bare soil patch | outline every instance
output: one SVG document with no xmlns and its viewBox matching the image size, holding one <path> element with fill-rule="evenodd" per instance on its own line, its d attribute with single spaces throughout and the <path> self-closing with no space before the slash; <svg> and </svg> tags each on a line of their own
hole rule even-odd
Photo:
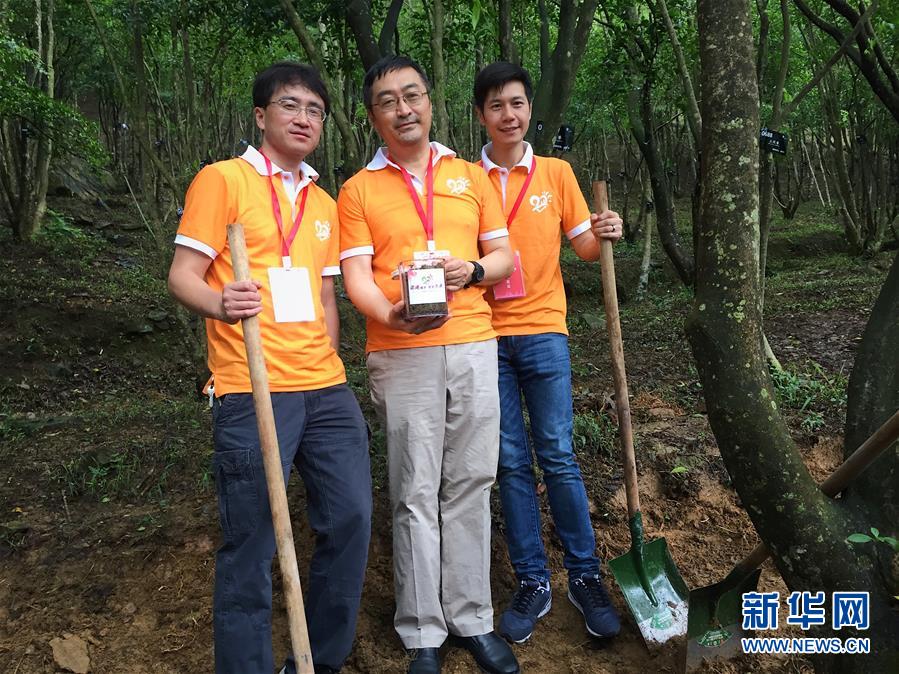
<svg viewBox="0 0 899 674">
<path fill-rule="evenodd" d="M 81 239 L 64 233 L 37 244 L 15 246 L 0 236 L 0 289 L 9 300 L 0 327 L 0 460 L 8 467 L 0 484 L 0 671 L 21 674 L 58 672 L 63 641 L 73 664 L 85 650 L 93 673 L 163 674 L 212 671 L 211 601 L 214 555 L 218 539 L 217 509 L 207 470 L 211 447 L 209 410 L 196 394 L 197 375 L 161 281 L 141 267 L 147 238 L 116 223 L 131 222 L 123 208 L 97 225 L 91 212 L 78 214 Z M 730 483 L 709 428 L 682 327 L 686 304 L 679 288 L 663 287 L 640 308 L 623 301 L 623 318 L 647 536 L 664 536 L 688 586 L 698 587 L 720 580 L 757 542 L 754 530 Z M 578 450 L 601 555 L 606 559 L 624 553 L 629 547 L 621 473 L 613 444 L 614 411 L 609 409 L 611 384 L 604 330 L 584 314 L 598 315 L 598 272 L 570 273 L 576 292 L 571 304 L 576 413 L 591 423 Z M 567 601 L 561 549 L 543 494 L 544 532 L 553 570 L 554 605 L 529 643 L 514 647 L 525 672 L 572 673 L 677 672 L 679 664 L 670 652 L 648 653 L 613 582 L 611 596 L 624 617 L 623 633 L 609 644 L 590 638 L 576 609 Z M 344 671 L 351 673 L 405 672 L 406 659 L 393 628 L 393 572 L 384 461 L 375 439 L 375 517 L 369 564 L 355 648 Z M 769 323 L 771 344 L 787 363 L 814 361 L 830 374 L 848 373 L 866 312 L 852 308 L 817 310 L 811 304 L 809 311 L 788 313 Z M 799 431 L 800 419 L 790 419 L 811 472 L 820 480 L 841 461 L 842 441 L 831 422 L 813 432 Z M 503 523 L 495 518 L 492 579 L 497 613 L 506 605 L 515 587 L 503 540 Z M 809 672 L 807 661 L 756 657 L 708 667 L 717 672 Z M 345 352 L 350 380 L 367 409 L 359 320 L 347 318 Z M 292 480 L 290 498 L 301 567 L 307 566 L 312 537 L 303 516 L 304 496 L 298 480 Z M 277 578 L 273 638 L 278 659 L 286 653 L 288 638 Z M 453 674 L 475 671 L 468 654 L 447 648 L 444 671 Z M 760 587 L 786 591 L 775 569 L 765 564 Z M 636 258 L 622 259 L 622 275 L 633 275 Z M 344 299 L 341 313 L 354 315 Z"/>
</svg>

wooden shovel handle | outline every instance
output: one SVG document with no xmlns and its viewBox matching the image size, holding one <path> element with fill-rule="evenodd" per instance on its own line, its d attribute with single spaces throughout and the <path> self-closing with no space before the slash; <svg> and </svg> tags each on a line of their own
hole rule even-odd
<svg viewBox="0 0 899 674">
<path fill-rule="evenodd" d="M 629 518 L 640 512 L 640 508 L 630 409 L 616 287 L 612 243 L 607 239 L 600 239 L 600 259 L 604 306 L 611 352 L 612 370 L 615 392 L 615 399 L 622 449 L 625 486 Z M 593 181 L 593 192 L 596 212 L 600 213 L 608 209 L 608 195 L 605 181 Z"/>
<path fill-rule="evenodd" d="M 289 628 L 293 653 L 299 674 L 314 674 L 314 669 L 306 622 L 299 574 L 283 475 L 276 429 L 261 338 L 258 315 L 242 319 L 242 329 L 246 350 L 266 480 L 285 599 L 287 606 Z M 251 281 L 246 245 L 242 225 L 235 223 L 227 226 L 230 251 L 236 281 Z"/>
<path fill-rule="evenodd" d="M 899 436 L 899 410 L 898 410 L 839 466 L 834 472 L 819 485 L 820 490 L 829 497 L 834 497 L 849 486 L 851 482 L 874 462 Z M 769 556 L 770 552 L 764 543 L 760 543 L 742 560 L 738 563 L 737 568 L 747 573 L 759 567 Z"/>
</svg>

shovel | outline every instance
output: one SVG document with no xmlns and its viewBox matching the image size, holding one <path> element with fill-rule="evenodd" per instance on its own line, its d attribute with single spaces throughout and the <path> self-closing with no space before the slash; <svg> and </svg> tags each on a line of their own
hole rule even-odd
<svg viewBox="0 0 899 674">
<path fill-rule="evenodd" d="M 242 319 L 242 329 L 246 348 L 269 500 L 288 615 L 288 621 L 292 650 L 298 674 L 314 674 L 314 669 L 306 622 L 295 549 L 281 464 L 279 447 L 268 382 L 267 370 L 262 347 L 258 315 Z M 246 245 L 242 225 L 235 223 L 227 225 L 228 239 L 236 281 L 251 281 Z"/>
<path fill-rule="evenodd" d="M 657 646 L 686 633 L 688 613 L 688 590 L 676 567 L 663 537 L 644 543 L 642 517 L 640 508 L 627 385 L 615 279 L 612 243 L 603 238 L 600 242 L 603 293 L 611 351 L 613 375 L 621 441 L 631 544 L 629 552 L 610 561 L 609 566 L 624 596 L 647 646 Z M 595 181 L 592 185 L 597 213 L 608 209 L 608 200 L 605 181 Z"/>
<path fill-rule="evenodd" d="M 697 668 L 705 661 L 732 657 L 741 651 L 741 638 L 745 635 L 742 629 L 742 593 L 755 591 L 760 574 L 759 566 L 769 557 L 770 552 L 764 544 L 759 544 L 748 556 L 737 564 L 724 580 L 689 593 L 687 670 Z M 899 411 L 897 411 L 823 482 L 818 486 L 822 492 L 832 498 L 842 491 L 899 437 Z"/>
</svg>

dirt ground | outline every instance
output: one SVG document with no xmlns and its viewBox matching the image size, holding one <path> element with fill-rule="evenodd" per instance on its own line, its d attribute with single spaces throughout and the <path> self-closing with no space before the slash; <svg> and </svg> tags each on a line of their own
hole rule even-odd
<svg viewBox="0 0 899 674">
<path fill-rule="evenodd" d="M 197 374 L 184 343 L 184 327 L 147 264 L 147 237 L 131 226 L 124 208 L 103 217 L 70 215 L 69 224 L 35 244 L 14 246 L 4 233 L 0 262 L 7 305 L 0 321 L 0 463 L 0 673 L 27 674 L 59 671 L 52 644 L 84 642 L 93 673 L 159 674 L 212 671 L 211 599 L 214 553 L 218 538 L 217 510 L 207 468 L 211 444 L 208 408 L 196 393 Z M 730 484 L 710 431 L 681 326 L 685 302 L 666 306 L 660 289 L 655 308 L 623 310 L 645 525 L 648 537 L 664 537 L 689 588 L 720 580 L 758 540 Z M 583 280 L 577 287 L 571 310 L 576 410 L 607 433 L 585 433 L 579 451 L 600 552 L 605 559 L 624 553 L 629 546 L 621 472 L 608 436 L 613 426 L 604 403 L 611 391 L 604 331 L 588 319 L 595 306 L 596 281 Z M 554 605 L 528 644 L 514 647 L 525 673 L 678 672 L 678 659 L 672 652 L 648 653 L 614 583 L 610 592 L 625 621 L 621 635 L 607 645 L 590 638 L 576 609 L 567 601 L 561 549 L 543 497 L 544 531 L 553 570 Z M 370 557 L 356 644 L 344 671 L 352 673 L 404 672 L 406 660 L 393 628 L 391 540 L 382 458 L 374 447 L 375 511 Z M 848 375 L 854 346 L 864 324 L 866 308 L 859 306 L 784 312 L 769 327 L 771 344 L 787 363 L 818 362 L 826 373 Z M 827 412 L 810 430 L 798 414 L 788 417 L 811 471 L 820 480 L 841 461 L 840 410 Z M 710 666 L 708 672 L 810 672 L 810 664 L 799 658 L 756 657 Z M 493 581 L 495 607 L 504 607 L 514 588 L 504 544 L 501 517 L 494 520 Z M 304 496 L 298 480 L 293 480 L 289 493 L 301 570 L 308 563 L 311 535 L 302 515 Z M 365 402 L 360 342 L 348 320 L 346 354 L 350 381 Z M 277 659 L 284 655 L 289 639 L 277 580 L 273 637 Z M 447 648 L 444 671 L 453 674 L 476 670 L 467 654 Z M 760 588 L 786 590 L 770 563 L 764 567 Z M 622 252 L 622 276 L 628 278 L 638 257 Z M 668 282 L 662 271 L 654 278 L 661 289 Z M 58 209 L 77 213 L 77 208 L 63 202 Z"/>
</svg>

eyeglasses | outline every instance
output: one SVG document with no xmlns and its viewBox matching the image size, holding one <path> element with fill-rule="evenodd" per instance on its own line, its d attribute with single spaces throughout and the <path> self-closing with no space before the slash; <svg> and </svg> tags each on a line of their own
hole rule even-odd
<svg viewBox="0 0 899 674">
<path fill-rule="evenodd" d="M 303 111 L 310 122 L 319 123 L 323 122 L 327 117 L 327 113 L 321 108 L 317 106 L 302 106 L 292 99 L 288 98 L 282 98 L 274 101 L 270 101 L 267 105 L 276 104 L 286 113 L 292 116 L 297 116 Z"/>
<path fill-rule="evenodd" d="M 430 94 L 426 91 L 410 91 L 398 97 L 386 97 L 381 99 L 376 103 L 371 104 L 380 108 L 383 112 L 388 113 L 395 111 L 401 98 L 409 107 L 414 108 L 421 104 L 424 98 Z"/>
</svg>

